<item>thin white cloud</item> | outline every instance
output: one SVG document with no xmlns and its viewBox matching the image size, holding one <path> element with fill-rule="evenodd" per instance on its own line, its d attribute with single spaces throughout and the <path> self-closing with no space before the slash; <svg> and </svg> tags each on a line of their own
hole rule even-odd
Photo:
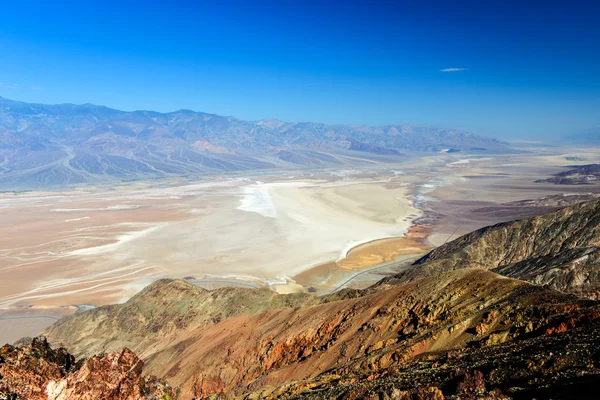
<svg viewBox="0 0 600 400">
<path fill-rule="evenodd" d="M 18 89 L 21 87 L 17 84 L 12 84 L 5 86 L 9 89 Z"/>
<path fill-rule="evenodd" d="M 37 91 L 45 90 L 42 88 L 44 87 L 39 86 L 32 86 L 31 89 Z"/>
<path fill-rule="evenodd" d="M 445 69 L 441 69 L 440 72 L 456 72 L 465 71 L 469 69 L 467 68 L 447 68 Z"/>
</svg>

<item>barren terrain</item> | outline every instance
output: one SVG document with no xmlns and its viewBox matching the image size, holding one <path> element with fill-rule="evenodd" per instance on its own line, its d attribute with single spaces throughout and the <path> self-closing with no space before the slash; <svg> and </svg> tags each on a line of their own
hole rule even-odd
<svg viewBox="0 0 600 400">
<path fill-rule="evenodd" d="M 344 287 L 364 287 L 405 267 L 428 250 L 462 234 L 490 224 L 538 214 L 600 191 L 596 185 L 570 186 L 536 182 L 574 164 L 574 153 L 582 164 L 597 162 L 598 154 L 582 149 L 530 148 L 522 153 L 486 156 L 447 154 L 421 156 L 396 164 L 376 164 L 358 169 L 329 169 L 281 172 L 269 175 L 232 175 L 208 177 L 201 181 L 178 179 L 128 183 L 113 187 L 87 187 L 61 192 L 11 192 L 0 195 L 0 268 L 4 275 L 0 285 L 0 338 L 3 343 L 24 335 L 33 335 L 60 316 L 73 313 L 83 305 L 99 305 L 122 302 L 153 281 L 162 278 L 182 278 L 208 289 L 225 286 L 268 287 L 281 293 L 296 292 L 329 293 Z M 545 201 L 521 202 L 551 196 Z M 14 330 L 15 318 L 24 320 Z"/>
</svg>

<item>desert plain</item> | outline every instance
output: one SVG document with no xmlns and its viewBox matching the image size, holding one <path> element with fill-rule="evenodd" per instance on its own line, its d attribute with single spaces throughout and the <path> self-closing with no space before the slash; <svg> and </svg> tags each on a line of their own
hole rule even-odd
<svg viewBox="0 0 600 400">
<path fill-rule="evenodd" d="M 355 169 L 310 169 L 132 182 L 109 186 L 82 186 L 42 192 L 9 192 L 0 194 L 0 342 L 11 342 L 27 335 L 35 335 L 60 317 L 95 306 L 125 301 L 148 284 L 160 278 L 182 278 L 209 289 L 225 286 L 268 287 L 281 293 L 308 291 L 322 294 L 348 287 L 362 288 L 401 269 L 431 249 L 462 234 L 487 225 L 543 213 L 548 207 L 519 201 L 566 194 L 588 195 L 600 192 L 596 185 L 560 185 L 539 181 L 565 169 L 567 165 L 597 163 L 600 155 L 590 150 L 522 145 L 519 150 L 508 154 L 418 154 L 394 163 L 375 163 Z"/>
</svg>

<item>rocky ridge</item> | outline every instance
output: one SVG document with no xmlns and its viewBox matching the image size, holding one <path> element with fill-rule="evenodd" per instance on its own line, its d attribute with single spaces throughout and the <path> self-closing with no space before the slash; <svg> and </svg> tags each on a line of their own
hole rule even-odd
<svg viewBox="0 0 600 400">
<path fill-rule="evenodd" d="M 125 303 L 100 307 L 62 319 L 45 332 L 53 344 L 69 344 L 69 350 L 79 357 L 89 357 L 104 351 L 114 351 L 127 347 L 141 354 L 146 354 L 157 345 L 171 337 L 175 337 L 203 326 L 211 326 L 229 318 L 263 313 L 271 309 L 277 309 L 308 306 L 319 303 L 320 299 L 309 294 L 293 294 L 282 296 L 268 289 L 225 288 L 209 291 L 182 280 L 163 279 L 152 283 Z"/>
<path fill-rule="evenodd" d="M 410 280 L 422 276 L 456 269 L 473 268 L 493 270 L 504 275 L 542 285 L 547 285 L 557 290 L 567 293 L 573 293 L 586 298 L 598 299 L 600 295 L 600 264 L 598 260 L 598 252 L 600 244 L 600 200 L 593 200 L 560 209 L 550 213 L 522 220 L 498 224 L 475 231 L 437 248 L 416 262 L 416 267 L 391 279 L 397 282 Z"/>
</svg>

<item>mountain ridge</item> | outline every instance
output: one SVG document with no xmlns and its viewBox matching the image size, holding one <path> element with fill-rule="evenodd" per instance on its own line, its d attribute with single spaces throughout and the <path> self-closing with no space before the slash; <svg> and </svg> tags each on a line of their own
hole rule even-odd
<svg viewBox="0 0 600 400">
<path fill-rule="evenodd" d="M 596 145 L 600 144 L 600 127 L 595 129 L 589 129 L 582 132 L 577 133 L 566 136 L 562 139 L 563 144 L 564 143 L 582 145 Z"/>
<path fill-rule="evenodd" d="M 245 121 L 236 118 L 186 110 L 163 113 L 142 110 L 128 112 L 90 104 L 80 105 L 69 104 L 51 105 L 25 103 L 0 98 L 0 184 L 8 188 L 29 188 L 122 180 L 143 179 L 286 168 L 302 168 L 368 164 L 375 162 L 399 162 L 405 159 L 406 153 L 439 151 L 450 148 L 463 151 L 482 152 L 508 151 L 508 147 L 498 140 L 474 135 L 460 130 L 406 125 L 389 125 L 378 127 L 350 125 L 331 125 L 309 122 L 287 122 L 270 119 L 255 121 Z"/>
<path fill-rule="evenodd" d="M 464 268 L 475 268 L 492 270 L 511 277 L 549 286 L 557 290 L 596 300 L 600 299 L 600 200 L 591 200 L 531 218 L 497 224 L 474 231 L 437 248 L 415 262 L 415 267 L 391 279 L 406 281 L 433 273 Z"/>
<path fill-rule="evenodd" d="M 340 376 L 351 375 L 356 371 L 366 371 L 377 376 L 389 367 L 431 351 L 443 351 L 462 347 L 471 342 L 479 342 L 484 346 L 512 340 L 532 332 L 553 329 L 566 319 L 577 316 L 572 311 L 581 308 L 583 318 L 596 309 L 571 297 L 520 281 L 501 277 L 489 271 L 460 270 L 418 280 L 407 285 L 384 285 L 371 290 L 346 292 L 310 306 L 276 308 L 265 312 L 227 318 L 181 329 L 174 335 L 161 336 L 152 342 L 132 346 L 146 363 L 147 371 L 181 388 L 183 396 L 207 397 L 214 393 L 227 392 L 235 396 L 267 386 L 316 377 L 326 373 Z M 97 340 L 106 340 L 102 346 L 111 351 L 121 347 L 123 343 L 114 343 L 112 337 L 124 338 L 132 334 L 122 329 L 106 329 L 104 334 L 84 327 L 106 323 L 96 320 L 81 324 L 85 316 L 73 316 L 51 328 L 46 334 L 51 342 L 64 344 L 71 351 L 81 355 L 79 348 Z M 65 343 L 59 339 L 66 329 L 75 329 L 79 332 L 77 341 Z M 127 326 L 141 319 L 133 313 L 119 318 Z M 163 292 L 169 282 L 163 281 L 153 287 Z M 133 302 L 147 303 L 143 296 Z M 95 354 L 94 349 L 82 355 Z"/>
</svg>

